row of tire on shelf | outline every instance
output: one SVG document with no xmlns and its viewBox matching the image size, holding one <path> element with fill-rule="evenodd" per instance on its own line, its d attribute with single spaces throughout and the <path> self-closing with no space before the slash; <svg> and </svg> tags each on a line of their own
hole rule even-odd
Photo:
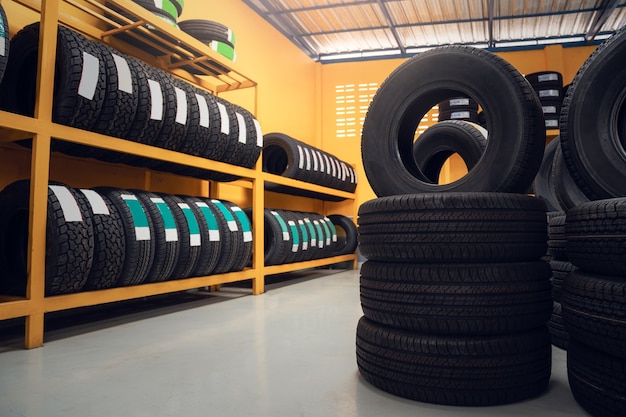
<svg viewBox="0 0 626 417">
<path fill-rule="evenodd" d="M 48 206 L 45 280 L 46 296 L 239 271 L 250 265 L 252 248 L 251 209 L 243 210 L 231 202 L 214 199 L 103 187 L 76 189 L 63 184 L 50 183 L 48 193 Z M 252 169 L 259 158 L 264 140 L 259 123 L 247 110 L 99 42 L 89 40 L 77 32 L 60 25 L 58 30 L 52 117 L 56 123 Z M 343 215 L 324 216 L 314 213 L 265 209 L 265 263 L 271 265 L 331 257 L 354 252 L 356 247 L 356 225 Z M 23 179 L 8 186 L 0 194 L 0 209 L 4 219 L 0 224 L 0 262 L 6 272 L 0 280 L 0 294 L 22 295 L 26 292 L 27 262 L 29 181 Z M 22 29 L 10 41 L 5 29 L 5 51 L 0 56 L 0 109 L 30 116 L 34 113 L 40 24 L 35 23 Z M 52 151 L 219 181 L 229 181 L 239 178 L 232 175 L 60 140 L 53 140 Z M 299 149 L 306 154 L 305 176 L 296 179 L 338 189 L 354 191 L 356 184 L 354 169 L 333 156 L 302 143 Z M 215 22 L 191 20 L 186 28 L 188 33 L 206 43 L 216 40 L 235 46 L 232 32 Z M 175 13 L 179 16 L 183 6 L 182 0 L 167 0 L 159 6 L 142 0 L 136 2 L 157 14 Z M 6 16 L 0 4 L 3 27 L 8 28 Z M 31 141 L 20 141 L 29 147 Z"/>
<path fill-rule="evenodd" d="M 253 245 L 252 211 L 225 200 L 104 187 L 77 189 L 58 183 L 49 184 L 46 235 L 45 295 L 54 295 L 202 276 L 243 270 L 250 265 Z M 264 246 L 266 263 L 270 265 L 331 257 L 355 252 L 356 244 L 356 228 L 350 218 L 340 215 L 323 216 L 313 213 L 266 209 L 264 220 L 266 229 Z M 28 239 L 29 199 L 30 181 L 21 179 L 0 191 L 0 263 L 3 273 L 0 283 L 0 294 L 23 295 L 26 289 L 26 246 Z"/>
<path fill-rule="evenodd" d="M 564 167 L 586 198 L 557 213 L 535 185 L 537 196 L 528 196 L 544 158 L 547 117 L 535 87 L 507 62 L 487 52 L 464 46 L 438 47 L 406 61 L 386 79 L 371 102 L 362 131 L 362 156 L 366 175 L 378 198 L 360 205 L 358 223 L 359 248 L 367 260 L 361 270 L 360 291 L 363 314 L 356 331 L 356 357 L 360 374 L 373 385 L 392 394 L 421 401 L 452 405 L 494 405 L 519 401 L 545 393 L 551 374 L 551 338 L 556 346 L 568 348 L 568 371 L 570 387 L 578 403 L 595 417 L 626 415 L 624 364 L 626 302 L 623 298 L 626 193 L 623 137 L 623 97 L 626 87 L 626 31 L 624 27 L 598 47 L 579 70 L 567 91 L 560 113 L 560 138 L 551 143 L 562 145 Z M 435 104 L 465 96 L 472 97 L 485 112 L 487 134 L 477 143 L 476 129 L 455 129 L 452 149 L 445 134 L 434 135 L 420 156 L 414 152 L 420 141 L 413 133 L 425 113 Z M 483 150 L 463 178 L 448 184 L 440 184 L 425 163 L 442 151 L 460 154 L 458 146 Z M 461 120 L 447 120 L 440 123 L 468 123 Z"/>
</svg>

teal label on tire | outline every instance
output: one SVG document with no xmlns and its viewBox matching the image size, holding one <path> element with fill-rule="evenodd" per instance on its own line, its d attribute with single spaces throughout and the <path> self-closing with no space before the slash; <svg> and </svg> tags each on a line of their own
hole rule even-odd
<svg viewBox="0 0 626 417">
<path fill-rule="evenodd" d="M 324 219 L 327 223 L 330 228 L 332 235 L 332 242 L 337 242 L 337 231 L 335 226 L 331 220 L 327 217 L 324 217 Z"/>
<path fill-rule="evenodd" d="M 309 235 L 307 229 L 307 228 L 303 220 L 298 220 L 298 224 L 300 228 L 302 236 L 302 250 L 306 251 L 307 250 L 308 250 L 309 239 Z"/>
<path fill-rule="evenodd" d="M 235 206 L 231 208 L 231 209 L 239 221 L 241 225 L 243 233 L 244 242 L 252 242 L 252 235 L 251 226 L 248 218 L 240 207 Z"/>
<path fill-rule="evenodd" d="M 269 212 L 275 217 L 278 222 L 282 232 L 283 241 L 288 241 L 290 238 L 288 229 L 286 224 L 280 214 L 274 211 Z"/>
<path fill-rule="evenodd" d="M 217 200 L 211 200 L 212 203 L 218 208 L 225 218 L 229 229 L 232 233 L 238 231 L 237 223 L 232 213 L 221 201 Z"/>
<path fill-rule="evenodd" d="M 331 232 L 329 227 L 324 219 L 323 218 L 320 222 L 321 225 L 323 226 L 325 235 L 326 236 L 325 243 L 326 246 L 330 246 L 331 240 Z"/>
<path fill-rule="evenodd" d="M 317 242 L 315 229 L 313 224 L 312 223 L 309 218 L 305 218 L 304 221 L 305 224 L 309 230 L 310 236 L 311 237 L 310 241 L 310 245 L 312 248 L 317 246 Z"/>
<path fill-rule="evenodd" d="M 178 205 L 184 213 L 187 223 L 189 229 L 190 237 L 190 246 L 194 247 L 201 246 L 201 237 L 199 225 L 196 218 L 188 204 L 184 203 L 179 203 Z"/>
<path fill-rule="evenodd" d="M 131 213 L 133 223 L 135 232 L 135 240 L 140 241 L 151 240 L 149 225 L 147 216 L 143 207 L 135 195 L 129 194 L 123 194 L 121 196 Z"/>
<path fill-rule="evenodd" d="M 322 229 L 318 220 L 314 220 L 313 223 L 315 227 L 317 232 L 318 240 L 317 242 L 320 249 L 324 248 L 324 238 Z"/>
<path fill-rule="evenodd" d="M 291 233 L 293 237 L 292 252 L 297 252 L 299 247 L 299 235 L 295 222 L 290 220 L 288 223 Z"/>
<path fill-rule="evenodd" d="M 173 215 L 168 205 L 160 198 L 151 198 L 151 200 L 158 208 L 164 224 L 165 233 L 166 241 L 169 242 L 174 241 L 178 241 L 178 232 L 175 220 Z"/>
<path fill-rule="evenodd" d="M 199 208 L 206 220 L 209 231 L 209 241 L 220 241 L 220 233 L 217 219 L 206 203 L 202 202 L 196 202 L 197 207 Z"/>
</svg>

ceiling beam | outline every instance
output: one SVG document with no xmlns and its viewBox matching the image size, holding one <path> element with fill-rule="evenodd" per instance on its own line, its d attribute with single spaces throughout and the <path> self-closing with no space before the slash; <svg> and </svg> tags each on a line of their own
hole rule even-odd
<svg viewBox="0 0 626 417">
<path fill-rule="evenodd" d="M 382 0 L 376 0 L 376 2 L 379 6 L 385 18 L 389 28 L 390 29 L 395 40 L 402 54 L 406 54 L 406 47 L 403 43 L 395 26 L 392 19 L 386 6 Z"/>
<path fill-rule="evenodd" d="M 611 14 L 617 7 L 620 2 L 619 0 L 602 0 L 600 5 L 592 23 L 585 37 L 586 42 L 592 42 L 602 27 L 606 22 Z"/>
</svg>

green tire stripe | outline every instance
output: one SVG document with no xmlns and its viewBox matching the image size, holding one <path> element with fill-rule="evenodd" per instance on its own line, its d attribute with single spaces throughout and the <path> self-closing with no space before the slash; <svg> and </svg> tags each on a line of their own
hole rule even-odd
<svg viewBox="0 0 626 417">
<path fill-rule="evenodd" d="M 278 222 L 282 232 L 283 240 L 287 242 L 290 238 L 289 233 L 287 226 L 285 222 L 280 214 L 274 211 L 269 212 L 275 217 Z"/>
<path fill-rule="evenodd" d="M 184 203 L 178 203 L 178 205 L 182 210 L 185 216 L 188 226 L 190 234 L 190 246 L 201 246 L 201 238 L 199 225 L 196 218 L 188 204 Z"/>
</svg>

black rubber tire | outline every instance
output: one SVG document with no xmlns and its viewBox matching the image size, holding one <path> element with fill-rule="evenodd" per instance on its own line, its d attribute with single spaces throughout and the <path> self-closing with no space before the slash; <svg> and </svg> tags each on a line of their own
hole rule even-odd
<svg viewBox="0 0 626 417">
<path fill-rule="evenodd" d="M 478 163 L 487 145 L 487 139 L 480 130 L 468 122 L 453 120 L 435 123 L 417 138 L 413 146 L 413 155 L 417 165 L 428 180 L 438 185 L 441 169 L 450 156 L 456 153 L 463 159 L 469 171 Z"/>
<path fill-rule="evenodd" d="M 548 237 L 549 235 L 548 244 L 548 254 L 551 255 L 554 260 L 563 261 L 569 261 L 567 250 L 565 232 L 565 222 L 566 218 L 565 213 L 559 211 L 560 214 L 551 216 L 548 221 L 549 223 L 548 230 L 549 228 Z"/>
<path fill-rule="evenodd" d="M 189 120 L 193 112 L 188 110 L 193 108 L 188 99 L 186 88 L 182 81 L 178 80 L 168 73 L 158 69 L 154 69 L 158 75 L 160 84 L 163 89 L 165 100 L 165 109 L 163 124 L 162 128 L 152 145 L 166 149 L 180 151 L 187 131 Z M 195 116 L 199 116 L 198 110 L 196 101 Z"/>
<path fill-rule="evenodd" d="M 263 171 L 273 174 L 308 182 L 309 175 L 306 169 L 304 149 L 309 147 L 299 141 L 285 134 L 279 133 L 269 133 L 264 135 L 263 140 L 262 167 Z"/>
<path fill-rule="evenodd" d="M 554 193 L 560 205 L 564 211 L 577 206 L 589 200 L 586 195 L 582 192 L 574 181 L 563 159 L 562 148 L 559 142 L 555 151 L 552 166 L 552 184 L 554 189 Z"/>
<path fill-rule="evenodd" d="M 585 203 L 569 211 L 566 218 L 565 233 L 567 241 L 567 252 L 571 262 L 578 267 L 590 272 L 607 275 L 626 276 L 626 198 L 616 198 Z"/>
<path fill-rule="evenodd" d="M 221 255 L 214 273 L 221 273 L 233 271 L 240 260 L 237 258 L 243 255 L 243 235 L 239 230 L 234 214 L 222 201 L 215 199 L 203 199 L 209 206 L 218 220 L 220 231 L 220 235 L 222 239 L 222 248 Z"/>
<path fill-rule="evenodd" d="M 358 237 L 357 228 L 352 219 L 346 216 L 340 215 L 329 215 L 328 217 L 336 229 L 337 241 L 333 249 L 333 256 L 339 255 L 350 254 L 354 253 L 358 245 Z"/>
<path fill-rule="evenodd" d="M 547 326 L 550 332 L 551 342 L 552 345 L 559 348 L 563 350 L 568 350 L 569 342 L 569 335 L 563 321 L 562 312 L 562 307 L 560 303 L 555 301 L 553 304 L 553 308 L 551 317 L 547 324 Z"/>
<path fill-rule="evenodd" d="M 465 46 L 451 46 L 438 48 L 419 54 L 402 64 L 382 84 L 371 103 L 364 123 L 362 137 L 362 157 L 366 174 L 375 193 L 379 196 L 445 191 L 482 191 L 524 193 L 528 190 L 540 166 L 545 144 L 545 131 L 540 103 L 530 85 L 513 66 L 489 52 Z M 435 104 L 450 96 L 460 94 L 472 97 L 489 116 L 487 126 L 489 141 L 483 157 L 470 173 L 457 181 L 444 185 L 431 185 L 418 169 L 412 156 L 412 148 L 415 131 L 424 114 Z"/>
<path fill-rule="evenodd" d="M 187 19 L 189 20 L 180 21 L 179 24 L 180 29 L 204 43 L 209 43 L 212 41 L 217 41 L 225 43 L 234 48 L 235 46 L 235 37 L 232 31 L 226 26 L 218 22 L 200 19 Z"/>
<path fill-rule="evenodd" d="M 151 229 L 154 233 L 152 237 L 155 247 L 155 251 L 154 260 L 146 278 L 145 282 L 160 282 L 168 280 L 173 273 L 179 257 L 179 229 L 171 209 L 161 196 L 154 193 L 137 190 L 132 190 L 143 205 L 151 219 L 154 227 Z"/>
<path fill-rule="evenodd" d="M 565 280 L 563 285 L 562 304 L 564 321 L 571 337 L 597 349 L 619 357 L 626 357 L 626 306 L 623 302 L 623 295 L 626 291 L 626 282 L 620 277 L 606 276 L 588 273 L 579 269 L 570 273 Z"/>
<path fill-rule="evenodd" d="M 551 271 L 547 262 L 539 261 L 520 263 L 461 264 L 411 264 L 389 263 L 366 261 L 361 268 L 360 286 L 361 302 L 364 314 L 367 318 L 383 325 L 424 334 L 458 336 L 486 336 L 518 333 L 540 327 L 546 324 L 550 317 L 553 305 L 550 281 Z"/>
<path fill-rule="evenodd" d="M 61 184 L 51 184 L 48 188 L 48 203 L 46 225 L 45 293 L 49 296 L 79 292 L 86 284 L 92 264 L 94 249 L 94 234 L 88 205 L 74 189 Z M 26 295 L 27 277 L 27 255 L 29 211 L 30 181 L 22 180 L 11 184 L 3 189 L 0 210 L 0 252 L 4 268 L 0 284 L 0 293 L 4 294 L 22 296 Z"/>
<path fill-rule="evenodd" d="M 307 214 L 302 212 L 293 212 L 295 216 L 301 241 L 300 246 L 300 255 L 299 260 L 303 261 L 310 260 L 313 255 L 313 251 L 311 247 L 311 238 L 310 231 L 305 222 L 306 217 L 307 219 Z"/>
<path fill-rule="evenodd" d="M 562 298 L 562 291 L 563 283 L 569 274 L 571 272 L 577 269 L 573 264 L 568 261 L 552 260 L 550 262 L 550 266 L 552 270 L 552 279 L 553 297 L 554 301 L 561 303 Z"/>
<path fill-rule="evenodd" d="M 106 83 L 104 62 L 98 48 L 83 36 L 63 26 L 59 26 L 57 38 L 58 44 L 55 65 L 55 77 L 53 103 L 53 121 L 62 124 L 90 131 L 100 116 L 106 91 Z M 7 64 L 0 92 L 3 110 L 33 117 L 35 104 L 36 80 L 40 23 L 36 22 L 20 30 L 12 39 L 12 52 Z M 74 147 L 69 142 L 55 143 L 56 149 L 65 152 Z"/>
<path fill-rule="evenodd" d="M 110 187 L 95 187 L 95 191 L 107 197 L 119 212 L 123 225 L 125 240 L 125 257 L 122 272 L 117 282 L 117 286 L 125 286 L 141 284 L 145 281 L 154 261 L 155 250 L 154 235 L 154 226 L 150 217 L 144 206 L 135 194 L 129 191 Z"/>
<path fill-rule="evenodd" d="M 157 3 L 153 0 L 131 0 L 152 12 L 158 12 L 166 14 L 172 19 L 176 22 L 180 14 L 180 5 L 174 0 L 161 0 L 161 6 L 157 6 Z"/>
<path fill-rule="evenodd" d="M 618 358 L 588 347 L 577 341 L 572 341 L 568 349 L 567 364 L 569 385 L 572 393 L 579 405 L 591 415 L 597 417 L 621 417 L 626 415 L 626 361 L 622 358 Z"/>
<path fill-rule="evenodd" d="M 191 277 L 203 276 L 207 276 L 213 273 L 221 255 L 221 236 L 218 221 L 217 219 L 207 204 L 199 198 L 183 196 L 183 201 L 189 205 L 197 219 L 199 224 L 201 241 L 200 252 L 195 266 L 191 273 Z"/>
<path fill-rule="evenodd" d="M 249 168 L 254 168 L 255 165 L 260 156 L 262 147 L 263 136 L 260 129 L 260 125 L 254 116 L 247 110 L 241 106 L 233 105 L 233 109 L 238 120 L 240 135 L 239 144 L 243 140 L 245 142 L 241 148 L 242 152 L 240 165 Z"/>
<path fill-rule="evenodd" d="M 561 139 L 564 160 L 574 180 L 584 194 L 592 200 L 626 196 L 626 161 L 626 66 L 622 65 L 626 48 L 626 27 L 623 27 L 596 49 L 580 68 L 573 81 L 563 104 L 560 121 L 561 131 Z"/>
<path fill-rule="evenodd" d="M 10 50 L 10 42 L 9 25 L 7 17 L 3 7 L 0 4 L 0 38 L 2 38 L 2 47 L 0 50 L 0 83 L 3 78 L 9 56 Z"/>
<path fill-rule="evenodd" d="M 559 144 L 559 137 L 557 136 L 546 146 L 541 166 L 537 174 L 533 183 L 534 194 L 546 202 L 548 211 L 561 211 L 563 210 L 557 198 L 553 184 L 552 168 L 554 159 L 554 155 Z"/>
<path fill-rule="evenodd" d="M 240 244 L 237 246 L 240 250 L 236 257 L 236 261 L 231 268 L 231 271 L 242 271 L 246 266 L 251 264 L 252 258 L 253 237 L 251 224 L 248 218 L 241 208 L 235 204 L 229 201 L 221 200 L 221 203 L 227 207 L 236 222 L 237 230 L 236 232 L 240 235 Z"/>
<path fill-rule="evenodd" d="M 288 255 L 292 249 L 293 241 L 287 222 L 279 212 L 278 210 L 268 209 L 264 209 L 264 262 L 265 266 L 283 264 Z M 252 224 L 252 213 L 250 207 L 244 210 Z"/>
<path fill-rule="evenodd" d="M 551 350 L 549 333 L 545 326 L 526 333 L 488 337 L 456 337 L 427 335 L 399 330 L 377 324 L 362 316 L 358 324 L 356 342 L 357 365 L 363 378 L 378 388 L 394 395 L 428 403 L 462 406 L 482 406 L 513 403 L 538 396 L 547 390 L 551 371 Z"/>
<path fill-rule="evenodd" d="M 316 213 L 309 213 L 309 217 L 312 223 L 316 233 L 317 247 L 316 245 L 317 250 L 314 253 L 314 258 L 317 259 L 328 257 L 328 250 L 327 239 L 328 237 L 324 229 L 322 222 L 322 216 Z"/>
<path fill-rule="evenodd" d="M 291 247 L 287 248 L 287 253 L 285 258 L 282 263 L 289 264 L 303 260 L 303 235 L 298 224 L 298 215 L 296 212 L 285 210 L 275 210 L 282 218 L 286 223 L 290 238 L 291 243 Z"/>
<path fill-rule="evenodd" d="M 547 220 L 544 202 L 537 198 L 517 194 L 495 193 L 435 193 L 385 197 L 365 202 L 359 209 L 358 229 L 361 254 L 370 260 L 408 262 L 449 262 L 454 263 L 477 262 L 513 262 L 539 259 L 547 251 Z"/>
<path fill-rule="evenodd" d="M 169 278 L 171 280 L 188 278 L 192 276 L 192 272 L 197 264 L 201 249 L 200 227 L 197 219 L 194 213 L 187 203 L 181 198 L 177 196 L 168 194 L 160 194 L 160 196 L 170 208 L 176 222 L 179 233 L 178 246 L 179 244 L 179 254 L 174 269 Z"/>
<path fill-rule="evenodd" d="M 121 275 L 126 255 L 126 241 L 124 235 L 124 227 L 119 213 L 117 209 L 106 196 L 89 189 L 81 189 L 80 191 L 84 196 L 90 209 L 90 216 L 94 233 L 94 248 L 92 264 L 87 281 L 82 290 L 93 290 L 111 288 L 116 286 Z"/>
</svg>

